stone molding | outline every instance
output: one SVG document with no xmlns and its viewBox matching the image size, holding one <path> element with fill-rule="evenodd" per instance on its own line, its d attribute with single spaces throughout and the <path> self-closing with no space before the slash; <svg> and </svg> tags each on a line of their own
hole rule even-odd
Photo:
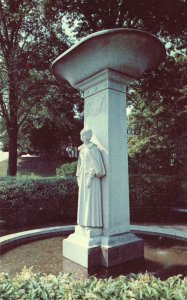
<svg viewBox="0 0 187 300">
<path fill-rule="evenodd" d="M 75 87 L 76 88 L 82 92 L 83 92 L 85 98 L 89 97 L 97 93 L 107 89 L 111 89 L 124 93 L 126 92 L 126 85 L 133 80 L 125 74 L 121 73 L 110 68 L 108 68 L 96 74 L 77 84 Z"/>
</svg>

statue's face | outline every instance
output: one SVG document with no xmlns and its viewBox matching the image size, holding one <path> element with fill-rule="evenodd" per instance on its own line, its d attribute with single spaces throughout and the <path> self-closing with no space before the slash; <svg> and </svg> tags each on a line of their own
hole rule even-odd
<svg viewBox="0 0 187 300">
<path fill-rule="evenodd" d="M 84 142 L 82 143 L 86 143 L 90 142 L 90 138 L 91 140 L 90 135 L 90 134 L 86 132 L 81 132 L 80 136 L 82 141 Z"/>
</svg>

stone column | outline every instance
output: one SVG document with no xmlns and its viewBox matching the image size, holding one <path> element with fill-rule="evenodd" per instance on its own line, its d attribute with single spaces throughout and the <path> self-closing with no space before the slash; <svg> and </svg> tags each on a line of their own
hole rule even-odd
<svg viewBox="0 0 187 300">
<path fill-rule="evenodd" d="M 100 148 L 102 152 L 105 166 L 106 168 L 106 175 L 102 180 L 103 219 L 104 223 L 103 234 L 106 236 L 111 236 L 115 234 L 119 234 L 130 230 L 129 211 L 129 197 L 128 174 L 127 136 L 126 113 L 126 87 L 127 77 L 120 73 L 106 68 L 105 70 L 80 83 L 77 87 L 84 92 L 85 103 L 84 110 L 84 127 L 92 128 L 93 134 L 93 140 Z"/>
<path fill-rule="evenodd" d="M 129 196 L 128 171 L 127 127 L 126 122 L 126 84 L 133 79 L 121 73 L 110 69 L 106 69 L 78 84 L 76 87 L 84 93 L 85 102 L 84 113 L 84 126 L 93 130 L 93 140 L 99 147 L 102 153 L 107 175 L 102 180 L 103 227 L 103 229 L 89 228 L 84 229 L 79 226 L 76 226 L 75 234 L 71 235 L 64 243 L 64 257 L 72 259 L 76 262 L 83 265 L 88 268 L 100 264 L 108 267 L 117 264 L 136 258 L 143 257 L 143 241 L 137 238 L 134 234 L 130 233 Z M 78 247 L 81 253 L 76 252 Z M 91 258 L 89 261 L 89 253 L 91 253 Z"/>
<path fill-rule="evenodd" d="M 89 127 L 93 132 L 93 140 L 101 150 L 106 168 L 106 176 L 102 178 L 103 228 L 96 228 L 76 226 L 75 233 L 71 235 L 64 241 L 63 250 L 63 256 L 87 268 L 99 265 L 103 265 L 107 267 L 144 256 L 143 255 L 143 242 L 130 232 L 129 201 L 128 168 L 127 135 L 126 115 L 125 111 L 126 105 L 126 85 L 139 78 L 144 71 L 148 71 L 153 69 L 158 65 L 165 55 L 165 49 L 161 42 L 151 34 L 137 30 L 117 28 L 98 32 L 88 36 L 59 56 L 53 63 L 53 72 L 58 79 L 68 81 L 71 85 L 84 93 L 85 101 L 85 127 Z"/>
</svg>

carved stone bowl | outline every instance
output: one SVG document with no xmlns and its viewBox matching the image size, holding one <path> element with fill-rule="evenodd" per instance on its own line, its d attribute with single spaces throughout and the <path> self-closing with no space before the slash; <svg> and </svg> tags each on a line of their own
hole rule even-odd
<svg viewBox="0 0 187 300">
<path fill-rule="evenodd" d="M 165 55 L 165 48 L 158 38 L 157 38 L 151 34 L 138 30 L 119 28 L 121 29 L 113 29 L 100 31 L 88 36 L 59 56 L 53 63 L 52 69 L 55 76 L 61 80 L 68 81 L 73 86 L 95 74 L 105 69 L 109 68 L 127 75 L 129 82 L 133 81 L 139 78 L 142 73 L 153 69 L 159 64 Z"/>
</svg>

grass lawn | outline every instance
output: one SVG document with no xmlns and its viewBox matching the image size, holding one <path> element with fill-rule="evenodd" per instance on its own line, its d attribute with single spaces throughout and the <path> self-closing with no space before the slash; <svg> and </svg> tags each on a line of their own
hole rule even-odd
<svg viewBox="0 0 187 300">
<path fill-rule="evenodd" d="M 36 157 L 21 157 L 19 158 L 18 159 L 18 164 L 17 175 L 20 176 L 42 177 L 55 176 L 56 174 L 56 169 L 59 165 L 63 164 L 59 161 L 55 160 L 46 158 Z"/>
<path fill-rule="evenodd" d="M 8 163 L 7 160 L 4 160 L 0 162 L 0 176 L 6 176 L 7 174 L 7 167 Z"/>
<path fill-rule="evenodd" d="M 56 160 L 51 158 L 31 157 L 20 157 L 18 158 L 17 167 L 17 176 L 21 176 L 34 178 L 41 177 L 51 177 L 56 176 L 56 168 L 67 162 L 68 159 L 63 161 L 61 160 Z M 6 176 L 7 174 L 7 167 L 8 163 L 7 160 L 2 160 L 4 161 L 0 161 L 0 176 Z"/>
</svg>

